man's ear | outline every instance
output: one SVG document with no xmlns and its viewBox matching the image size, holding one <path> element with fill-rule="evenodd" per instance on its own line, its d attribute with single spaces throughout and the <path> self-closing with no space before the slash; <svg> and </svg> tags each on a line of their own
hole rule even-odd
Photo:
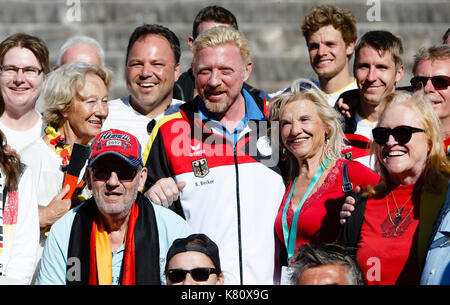
<svg viewBox="0 0 450 305">
<path fill-rule="evenodd" d="M 397 70 L 395 80 L 396 83 L 399 83 L 402 79 L 404 75 L 404 66 L 402 65 L 401 64 Z"/>
<path fill-rule="evenodd" d="M 177 82 L 179 77 L 180 77 L 181 73 L 180 72 L 180 63 L 178 63 L 175 65 L 175 69 L 174 82 Z"/>
<path fill-rule="evenodd" d="M 192 52 L 192 46 L 195 39 L 194 40 L 193 36 L 189 36 L 188 41 L 188 45 L 191 52 Z"/>
<path fill-rule="evenodd" d="M 86 167 L 85 175 L 86 179 L 87 186 L 89 190 L 92 190 L 92 186 L 91 177 L 92 171 L 90 167 Z"/>
<path fill-rule="evenodd" d="M 217 278 L 217 285 L 223 285 L 224 283 L 224 276 L 222 272 L 221 272 Z"/>
<path fill-rule="evenodd" d="M 354 52 L 355 43 L 353 42 L 351 42 L 347 44 L 346 49 L 346 54 L 348 58 L 350 58 Z"/>
<path fill-rule="evenodd" d="M 244 83 L 249 77 L 252 71 L 253 65 L 254 64 L 250 61 L 248 61 L 248 62 L 244 68 L 243 75 L 244 73 L 243 78 Z"/>
<path fill-rule="evenodd" d="M 147 178 L 147 169 L 146 167 L 142 167 L 139 171 L 140 178 L 139 182 L 138 191 L 142 193 L 145 187 L 145 183 Z"/>
</svg>

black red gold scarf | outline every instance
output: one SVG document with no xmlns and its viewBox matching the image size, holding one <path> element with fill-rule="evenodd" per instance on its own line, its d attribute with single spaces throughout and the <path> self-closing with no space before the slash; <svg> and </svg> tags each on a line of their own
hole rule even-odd
<svg viewBox="0 0 450 305">
<path fill-rule="evenodd" d="M 152 205 L 143 195 L 139 193 L 131 209 L 126 240 L 124 258 L 122 264 L 121 279 L 120 283 L 123 285 L 145 284 L 150 285 L 160 285 L 159 246 L 158 230 L 154 210 Z M 92 197 L 83 204 L 79 209 L 76 214 L 72 225 L 67 258 L 78 258 L 80 265 L 80 272 L 79 276 L 75 275 L 71 281 L 67 277 L 66 284 L 71 285 L 97 285 L 98 281 L 95 248 L 95 244 L 96 224 L 95 219 L 98 212 L 94 198 Z M 66 271 L 73 267 L 68 265 Z"/>
</svg>

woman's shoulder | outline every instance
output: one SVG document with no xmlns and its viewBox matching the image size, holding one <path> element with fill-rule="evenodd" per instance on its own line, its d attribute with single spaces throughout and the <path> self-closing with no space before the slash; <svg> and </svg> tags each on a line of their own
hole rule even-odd
<svg viewBox="0 0 450 305">
<path fill-rule="evenodd" d="M 361 163 L 357 161 L 349 161 L 344 159 L 344 163 L 347 163 L 347 168 L 349 177 L 352 181 L 354 180 L 363 181 L 367 183 L 374 184 L 378 182 L 380 178 L 380 176 L 374 171 L 368 167 Z"/>
</svg>

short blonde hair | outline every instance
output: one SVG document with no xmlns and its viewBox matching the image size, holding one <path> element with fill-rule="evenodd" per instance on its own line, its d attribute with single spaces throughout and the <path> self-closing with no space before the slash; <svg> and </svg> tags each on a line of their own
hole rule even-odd
<svg viewBox="0 0 450 305">
<path fill-rule="evenodd" d="M 450 164 L 445 152 L 443 140 L 440 131 L 440 121 L 428 97 L 421 91 L 412 94 L 406 91 L 397 91 L 385 97 L 379 107 L 379 122 L 381 122 L 384 115 L 391 107 L 401 104 L 410 108 L 415 112 L 425 131 L 430 149 L 426 162 L 423 174 L 424 187 L 430 190 L 434 190 L 438 185 L 439 178 L 450 177 Z M 385 185 L 389 180 L 389 174 L 387 170 L 383 165 L 381 161 L 381 146 L 373 142 L 371 146 L 371 150 L 376 156 L 375 166 L 377 171 L 381 176 L 382 180 Z"/>
<path fill-rule="evenodd" d="M 309 80 L 305 79 L 298 79 L 291 84 L 290 91 L 281 94 L 271 99 L 269 107 L 270 111 L 270 122 L 279 121 L 286 105 L 293 101 L 308 100 L 314 104 L 317 112 L 327 131 L 326 139 L 326 143 L 322 160 L 327 156 L 332 159 L 336 159 L 342 156 L 341 152 L 344 139 L 344 135 L 342 127 L 342 117 L 336 110 L 329 105 L 325 94 L 313 83 Z M 299 173 L 298 163 L 296 159 L 284 146 L 280 140 L 279 147 L 286 149 L 288 172 L 289 178 L 293 179 Z M 278 138 L 281 137 L 279 128 L 275 131 L 272 127 L 269 133 L 278 132 Z"/>
<path fill-rule="evenodd" d="M 61 127 L 63 123 L 63 118 L 62 111 L 68 111 L 72 105 L 74 98 L 79 97 L 79 93 L 85 85 L 85 78 L 88 73 L 91 73 L 100 77 L 108 89 L 112 78 L 112 72 L 107 68 L 101 65 L 91 65 L 79 62 L 71 62 L 60 67 L 49 74 L 43 92 L 43 96 L 46 108 L 45 110 L 43 119 L 46 124 L 55 128 Z"/>
<path fill-rule="evenodd" d="M 225 26 L 216 26 L 206 31 L 201 34 L 194 40 L 193 44 L 192 49 L 194 56 L 194 60 L 197 53 L 200 50 L 207 47 L 214 47 L 219 46 L 225 44 L 233 44 L 237 46 L 244 62 L 246 63 L 250 61 L 250 53 L 249 44 L 247 40 L 244 35 L 240 32 L 232 28 Z"/>
</svg>

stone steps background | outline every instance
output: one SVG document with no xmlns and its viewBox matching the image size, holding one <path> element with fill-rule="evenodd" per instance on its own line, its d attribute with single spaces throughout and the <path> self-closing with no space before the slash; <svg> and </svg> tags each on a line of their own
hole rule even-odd
<svg viewBox="0 0 450 305">
<path fill-rule="evenodd" d="M 357 20 L 358 36 L 369 30 L 384 29 L 402 37 L 405 49 L 404 58 L 406 73 L 400 85 L 407 85 L 411 76 L 412 57 L 419 47 L 440 44 L 442 35 L 450 25 L 450 0 L 339 0 L 335 1 L 309 0 L 228 0 L 216 1 L 194 0 L 20 0 L 12 1 L 0 0 L 0 40 L 16 32 L 26 32 L 41 37 L 47 44 L 51 53 L 51 66 L 55 63 L 58 50 L 64 40 L 73 34 L 85 34 L 96 38 L 104 47 L 106 54 L 106 63 L 115 73 L 115 80 L 110 92 L 110 99 L 127 95 L 124 77 L 124 65 L 126 48 L 129 37 L 135 27 L 143 23 L 158 23 L 168 27 L 176 33 L 182 45 L 181 70 L 185 71 L 190 64 L 192 57 L 187 45 L 187 40 L 192 30 L 192 22 L 199 10 L 205 6 L 215 4 L 224 6 L 236 15 L 240 29 L 250 41 L 252 58 L 254 67 L 249 83 L 268 92 L 278 91 L 300 77 L 316 77 L 309 64 L 306 44 L 299 28 L 304 16 L 313 5 L 333 3 L 353 11 Z M 376 7 L 380 8 L 379 20 L 371 21 L 369 13 Z"/>
</svg>

